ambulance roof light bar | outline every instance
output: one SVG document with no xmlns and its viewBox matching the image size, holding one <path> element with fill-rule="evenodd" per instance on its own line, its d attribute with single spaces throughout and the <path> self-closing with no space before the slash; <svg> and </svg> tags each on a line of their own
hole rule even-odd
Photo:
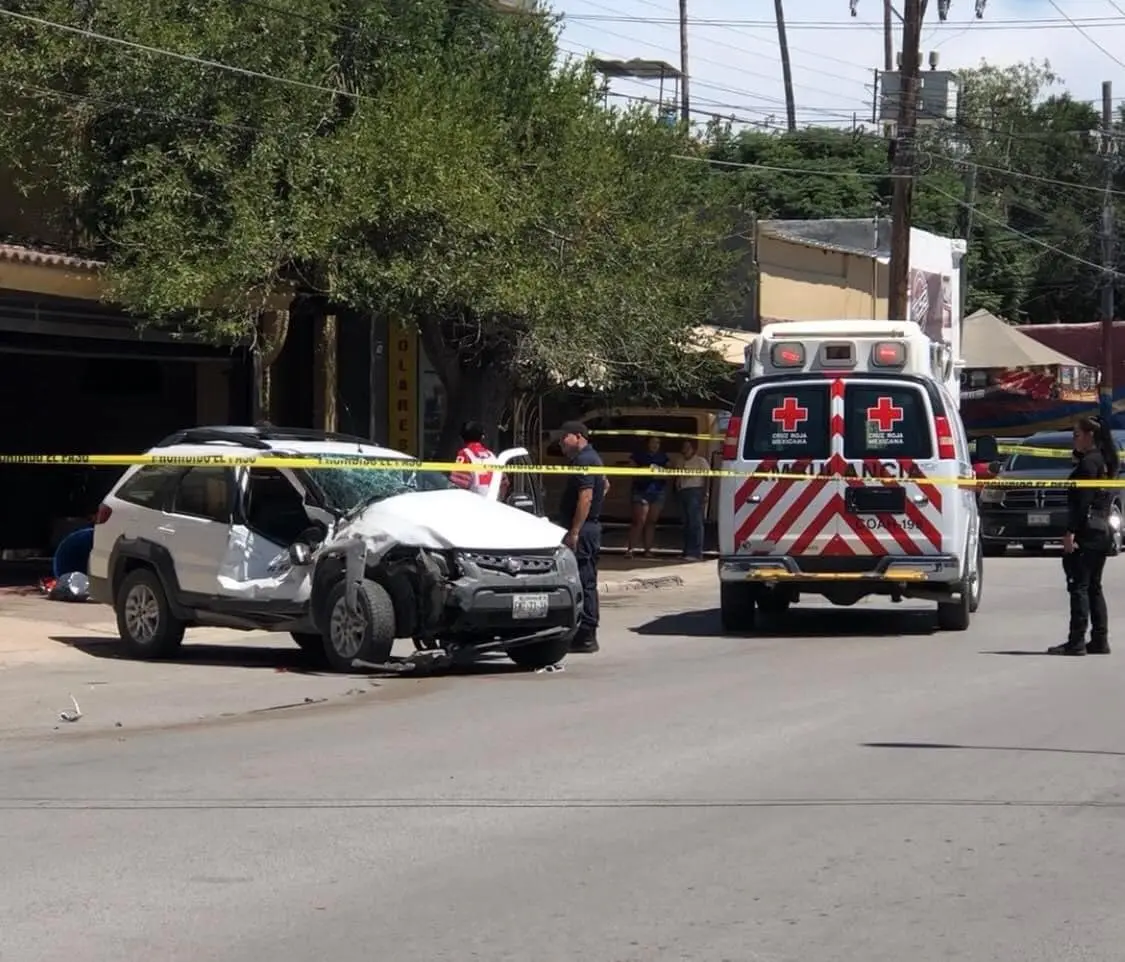
<svg viewBox="0 0 1125 962">
<path fill-rule="evenodd" d="M 770 356 L 772 366 L 778 368 L 803 368 L 805 361 L 805 349 L 803 344 L 799 342 L 778 342 L 771 347 Z"/>
<path fill-rule="evenodd" d="M 905 366 L 907 357 L 906 345 L 899 341 L 880 341 L 873 346 L 871 356 L 871 362 L 873 366 L 885 368 L 901 368 Z"/>
</svg>

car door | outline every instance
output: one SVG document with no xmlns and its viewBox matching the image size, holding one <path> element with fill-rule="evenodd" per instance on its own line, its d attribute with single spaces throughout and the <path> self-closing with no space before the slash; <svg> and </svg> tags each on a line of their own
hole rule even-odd
<svg viewBox="0 0 1125 962">
<path fill-rule="evenodd" d="M 226 550 L 217 573 L 218 591 L 221 596 L 245 600 L 281 602 L 307 600 L 311 591 L 312 565 L 293 566 L 288 549 L 298 540 L 310 545 L 323 540 L 328 526 L 310 516 L 306 501 L 306 491 L 291 471 L 273 468 L 241 468 L 236 472 L 237 509 L 229 529 Z"/>
<path fill-rule="evenodd" d="M 180 589 L 185 592 L 209 597 L 218 594 L 218 570 L 227 552 L 235 489 L 232 469 L 216 467 L 194 467 L 184 472 L 170 495 L 157 528 L 158 541 L 167 548 L 171 557 Z"/>
<path fill-rule="evenodd" d="M 723 554 L 747 553 L 755 555 L 796 557 L 839 553 L 838 516 L 843 482 L 832 477 L 836 417 L 842 391 L 841 383 L 819 379 L 765 383 L 751 389 L 741 416 L 732 416 L 727 427 L 731 446 L 723 465 L 747 476 L 723 479 L 720 501 L 720 549 Z M 763 477 L 769 474 L 789 475 L 783 478 Z"/>
</svg>

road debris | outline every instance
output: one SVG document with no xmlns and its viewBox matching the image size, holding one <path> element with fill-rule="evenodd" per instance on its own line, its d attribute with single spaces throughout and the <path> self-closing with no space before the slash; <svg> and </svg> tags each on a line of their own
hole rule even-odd
<svg viewBox="0 0 1125 962">
<path fill-rule="evenodd" d="M 73 705 L 73 710 L 64 710 L 59 713 L 60 720 L 71 723 L 76 722 L 83 716 L 75 697 L 71 693 L 70 698 Z"/>
</svg>

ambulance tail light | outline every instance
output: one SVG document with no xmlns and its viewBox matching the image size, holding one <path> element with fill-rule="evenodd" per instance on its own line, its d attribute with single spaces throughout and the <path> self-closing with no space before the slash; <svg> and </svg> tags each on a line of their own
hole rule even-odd
<svg viewBox="0 0 1125 962">
<path fill-rule="evenodd" d="M 899 368 L 904 366 L 906 362 L 906 346 L 900 342 L 890 341 L 882 341 L 875 344 L 872 351 L 871 361 L 874 366 L 888 368 Z"/>
<path fill-rule="evenodd" d="M 738 443 L 741 432 L 742 422 L 742 418 L 738 416 L 732 415 L 728 421 L 726 432 L 722 448 L 721 456 L 724 461 L 737 460 Z"/>
<path fill-rule="evenodd" d="M 944 460 L 956 460 L 957 456 L 954 436 L 948 419 L 942 415 L 934 418 L 938 447 L 938 458 Z"/>
<path fill-rule="evenodd" d="M 782 342 L 774 345 L 771 350 L 771 365 L 776 368 L 802 368 L 805 363 L 805 349 L 803 344 L 799 342 Z"/>
</svg>

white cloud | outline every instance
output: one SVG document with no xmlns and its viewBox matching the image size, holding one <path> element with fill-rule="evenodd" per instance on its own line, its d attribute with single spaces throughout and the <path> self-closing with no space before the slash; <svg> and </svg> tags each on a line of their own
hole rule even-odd
<svg viewBox="0 0 1125 962">
<path fill-rule="evenodd" d="M 1125 101 L 1125 68 L 1100 51 L 1047 0 L 988 0 L 983 20 L 974 18 L 975 0 L 952 0 L 948 23 L 938 23 L 936 0 L 930 0 L 923 37 L 923 59 L 932 49 L 940 53 L 942 70 L 976 66 L 982 58 L 999 65 L 1029 60 L 1048 60 L 1074 98 L 1100 104 L 1102 80 L 1112 80 L 1116 102 Z M 854 113 L 860 123 L 870 120 L 874 69 L 883 65 L 882 0 L 858 0 L 858 17 L 849 16 L 849 0 L 785 0 L 799 123 L 847 123 Z M 771 1 L 757 0 L 752 4 L 725 0 L 688 0 L 689 20 L 737 20 L 743 23 L 723 25 L 696 23 L 690 29 L 691 98 L 695 109 L 755 120 L 784 117 L 780 59 Z M 657 59 L 679 66 L 678 0 L 554 0 L 554 9 L 568 16 L 561 41 L 565 51 L 625 59 Z M 1125 62 L 1125 0 L 1087 0 L 1055 0 L 1064 12 L 1076 22 L 1095 21 L 1084 29 L 1104 47 Z M 657 97 L 658 85 L 615 81 L 611 89 L 618 95 Z M 825 28 L 802 27 L 801 22 L 829 25 Z M 896 42 L 902 30 L 896 20 Z"/>
</svg>

